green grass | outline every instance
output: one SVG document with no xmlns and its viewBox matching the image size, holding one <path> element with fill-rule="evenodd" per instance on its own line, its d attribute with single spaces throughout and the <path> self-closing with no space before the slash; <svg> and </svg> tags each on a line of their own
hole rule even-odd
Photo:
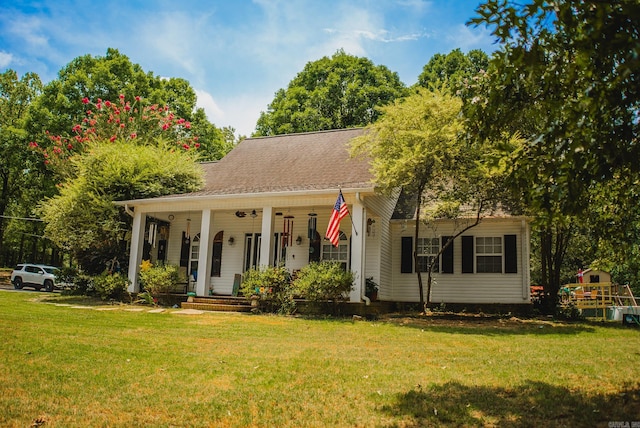
<svg viewBox="0 0 640 428">
<path fill-rule="evenodd" d="M 134 312 L 127 306 L 80 308 L 65 297 L 39 293 L 0 291 L 0 426 L 29 426 L 35 422 L 48 426 L 291 426 L 408 427 L 431 426 L 606 426 L 609 421 L 640 421 L 640 330 L 609 324 L 564 324 L 540 321 L 468 319 L 463 321 L 400 317 L 377 322 L 218 313 L 179 315 L 170 310 L 162 313 Z"/>
</svg>

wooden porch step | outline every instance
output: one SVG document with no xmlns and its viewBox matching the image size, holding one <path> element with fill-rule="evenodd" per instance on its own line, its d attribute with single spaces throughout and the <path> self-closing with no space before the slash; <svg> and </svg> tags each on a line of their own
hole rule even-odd
<svg viewBox="0 0 640 428">
<path fill-rule="evenodd" d="M 208 311 L 231 312 L 251 312 L 251 307 L 245 298 L 241 297 L 223 296 L 214 296 L 212 297 L 194 297 L 192 302 L 182 302 L 180 306 L 184 309 L 194 309 Z"/>
</svg>

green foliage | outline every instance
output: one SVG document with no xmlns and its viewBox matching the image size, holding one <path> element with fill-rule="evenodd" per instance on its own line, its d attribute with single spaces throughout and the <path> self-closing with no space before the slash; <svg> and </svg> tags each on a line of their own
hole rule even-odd
<svg viewBox="0 0 640 428">
<path fill-rule="evenodd" d="M 102 300 L 113 299 L 121 301 L 129 285 L 129 281 L 127 277 L 119 273 L 108 274 L 110 273 L 104 273 L 93 278 L 93 284 L 96 292 Z"/>
<path fill-rule="evenodd" d="M 157 295 L 170 293 L 180 281 L 179 270 L 177 266 L 173 265 L 158 264 L 158 265 L 148 267 L 140 270 L 139 274 L 142 286 L 144 290 L 152 295 Z"/>
<path fill-rule="evenodd" d="M 61 289 L 63 295 L 81 295 L 85 296 L 90 295 L 95 291 L 94 288 L 93 277 L 75 268 L 69 267 L 63 267 L 56 273 L 56 282 Z"/>
<path fill-rule="evenodd" d="M 291 282 L 291 276 L 288 270 L 283 266 L 274 267 L 270 266 L 259 269 L 252 269 L 244 273 L 243 280 L 240 291 L 249 300 L 253 297 L 258 297 L 261 302 L 261 307 L 269 311 L 284 314 L 292 314 L 296 309 Z"/>
<path fill-rule="evenodd" d="M 440 87 L 444 84 L 448 84 L 455 91 L 462 89 L 467 82 L 482 71 L 487 70 L 489 62 L 488 56 L 482 50 L 471 50 L 468 54 L 464 54 L 459 48 L 454 50 L 447 54 L 435 54 L 423 68 L 422 72 L 418 78 L 418 85 L 428 89 L 435 89 Z"/>
<path fill-rule="evenodd" d="M 295 295 L 301 296 L 308 300 L 316 302 L 320 301 L 331 300 L 335 301 L 342 300 L 353 289 L 354 276 L 353 272 L 343 270 L 342 266 L 339 262 L 331 261 L 312 262 L 300 270 L 293 282 L 293 287 Z"/>
<path fill-rule="evenodd" d="M 398 75 L 384 66 L 375 66 L 370 60 L 349 55 L 340 49 L 331 58 L 325 57 L 316 61 L 307 63 L 303 70 L 289 83 L 288 87 L 277 91 L 266 112 L 262 112 L 257 123 L 255 135 L 268 135 L 347 128 L 367 125 L 375 121 L 379 115 L 376 107 L 388 104 L 395 99 L 404 95 L 406 90 Z"/>
<path fill-rule="evenodd" d="M 469 86 L 464 109 L 473 133 L 483 140 L 495 140 L 505 134 L 518 133 L 528 142 L 505 154 L 506 163 L 510 164 L 508 183 L 534 215 L 541 235 L 541 279 L 548 295 L 555 297 L 561 282 L 565 252 L 577 229 L 589 229 L 588 236 L 602 248 L 609 247 L 607 253 L 625 264 L 632 252 L 622 256 L 630 242 L 638 243 L 636 233 L 639 217 L 634 196 L 640 174 L 638 135 L 640 123 L 637 119 L 640 108 L 640 51 L 636 37 L 640 30 L 640 3 L 632 1 L 601 2 L 565 0 L 552 2 L 489 0 L 480 6 L 473 24 L 489 26 L 503 47 L 493 56 L 486 74 L 478 76 Z"/>
<path fill-rule="evenodd" d="M 30 189 L 32 178 L 39 175 L 37 160 L 28 149 L 28 135 L 25 124 L 28 118 L 28 110 L 33 100 L 40 93 L 42 85 L 38 76 L 32 73 L 28 73 L 19 78 L 16 72 L 10 69 L 0 74 L 0 151 L 2 158 L 0 165 L 0 264 L 3 256 L 8 255 L 9 249 L 5 247 L 5 231 L 10 228 L 8 219 L 3 216 L 15 215 L 21 217 L 32 215 L 31 210 L 32 202 L 29 196 L 34 191 Z M 22 228 L 26 225 L 14 225 L 13 228 Z"/>
<path fill-rule="evenodd" d="M 154 145 L 138 145 L 132 141 L 120 141 L 116 144 L 97 144 L 84 155 L 72 158 L 76 178 L 61 185 L 59 195 L 47 200 L 40 206 L 39 211 L 46 224 L 46 235 L 59 246 L 70 249 L 77 255 L 88 249 L 100 252 L 102 248 L 112 248 L 114 251 L 103 251 L 105 258 L 95 262 L 95 269 L 85 266 L 92 273 L 100 271 L 103 263 L 121 251 L 121 241 L 129 227 L 130 218 L 114 205 L 112 201 L 153 197 L 165 194 L 186 192 L 199 189 L 202 182 L 202 170 L 193 160 L 191 152 L 181 151 L 172 151 Z"/>
<path fill-rule="evenodd" d="M 50 135 L 64 135 L 85 118 L 87 107 L 83 102 L 83 98 L 96 102 L 100 100 L 117 104 L 121 96 L 131 101 L 137 97 L 144 99 L 147 105 L 167 106 L 176 116 L 192 123 L 191 134 L 198 137 L 203 160 L 213 160 L 218 159 L 229 150 L 230 146 L 222 131 L 208 121 L 202 108 L 196 108 L 196 93 L 186 80 L 179 78 L 165 78 L 143 70 L 139 64 L 132 63 L 128 57 L 122 54 L 116 49 L 109 48 L 104 56 L 96 56 L 86 55 L 75 58 L 60 71 L 58 77 L 45 86 L 42 95 L 34 102 L 29 126 L 35 133 L 31 139 L 44 146 L 47 142 L 43 132 L 48 131 Z"/>
<path fill-rule="evenodd" d="M 437 181 L 442 177 L 442 173 L 451 169 L 463 146 L 457 142 L 463 128 L 460 116 L 461 100 L 442 90 L 433 92 L 420 88 L 412 95 L 381 108 L 382 118 L 368 127 L 369 132 L 355 139 L 352 144 L 352 153 L 356 155 L 363 153 L 369 154 L 372 160 L 372 168 L 377 186 L 388 193 L 398 188 L 402 188 L 414 194 L 428 183 Z"/>
</svg>

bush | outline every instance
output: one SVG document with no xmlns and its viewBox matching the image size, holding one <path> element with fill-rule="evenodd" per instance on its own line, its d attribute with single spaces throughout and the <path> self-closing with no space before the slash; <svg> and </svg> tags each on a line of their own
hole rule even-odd
<svg viewBox="0 0 640 428">
<path fill-rule="evenodd" d="M 97 293 L 102 300 L 110 299 L 122 300 L 123 297 L 129 285 L 129 281 L 127 277 L 118 273 L 110 274 L 104 273 L 93 278 L 93 284 Z"/>
<path fill-rule="evenodd" d="M 62 267 L 56 274 L 56 283 L 61 290 L 63 295 L 90 295 L 94 291 L 93 278 L 89 275 L 80 271 L 77 269 L 69 267 Z"/>
<path fill-rule="evenodd" d="M 343 270 L 342 266 L 339 262 L 327 261 L 323 261 L 319 263 L 312 263 L 302 268 L 299 272 L 293 284 L 294 293 L 303 297 L 308 300 L 317 302 L 327 300 L 343 300 L 346 294 L 352 290 L 354 280 L 354 276 L 352 272 Z"/>
<path fill-rule="evenodd" d="M 245 273 L 240 290 L 247 299 L 257 296 L 260 300 L 262 308 L 271 312 L 275 312 L 283 314 L 292 314 L 296 309 L 291 286 L 291 276 L 287 269 L 282 265 L 277 267 L 267 267 L 259 270 L 251 269 Z"/>
<path fill-rule="evenodd" d="M 144 290 L 153 295 L 167 294 L 174 290 L 180 279 L 178 267 L 173 265 L 161 265 L 163 264 L 153 266 L 149 262 L 141 264 L 140 279 Z"/>
</svg>

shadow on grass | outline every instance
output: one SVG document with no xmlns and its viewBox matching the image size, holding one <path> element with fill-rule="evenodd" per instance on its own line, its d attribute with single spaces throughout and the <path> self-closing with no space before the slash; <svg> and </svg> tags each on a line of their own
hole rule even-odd
<svg viewBox="0 0 640 428">
<path fill-rule="evenodd" d="M 511 318 L 488 316 L 405 316 L 389 318 L 386 321 L 400 326 L 419 329 L 432 332 L 438 332 L 452 334 L 465 334 L 494 336 L 499 335 L 571 335 L 594 332 L 597 326 L 581 322 L 554 322 L 543 320 Z"/>
<path fill-rule="evenodd" d="M 621 421 L 631 422 L 640 420 L 640 384 L 630 384 L 620 388 L 620 393 L 588 395 L 581 392 L 540 382 L 531 381 L 512 389 L 482 386 L 468 386 L 453 382 L 423 388 L 419 385 L 413 390 L 397 395 L 393 404 L 384 406 L 379 410 L 385 414 L 394 417 L 400 421 L 389 426 L 417 427 L 432 426 L 495 426 L 506 427 L 571 426 L 575 427 L 590 426 L 608 426 L 608 422 Z"/>
</svg>

